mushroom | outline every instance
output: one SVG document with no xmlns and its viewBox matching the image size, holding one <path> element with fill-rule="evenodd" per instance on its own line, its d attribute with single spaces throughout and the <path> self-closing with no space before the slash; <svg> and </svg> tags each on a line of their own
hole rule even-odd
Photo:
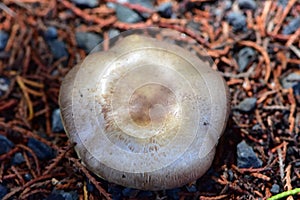
<svg viewBox="0 0 300 200">
<path fill-rule="evenodd" d="M 65 130 L 70 140 L 76 144 L 75 149 L 82 162 L 89 170 L 108 181 L 128 187 L 146 190 L 156 190 L 167 189 L 181 186 L 199 178 L 207 171 L 213 160 L 218 140 L 225 128 L 229 112 L 228 95 L 227 85 L 219 73 L 213 70 L 207 62 L 181 47 L 176 45 L 146 36 L 130 34 L 111 44 L 113 47 L 106 51 L 92 53 L 70 71 L 64 79 L 60 90 L 59 101 Z"/>
</svg>

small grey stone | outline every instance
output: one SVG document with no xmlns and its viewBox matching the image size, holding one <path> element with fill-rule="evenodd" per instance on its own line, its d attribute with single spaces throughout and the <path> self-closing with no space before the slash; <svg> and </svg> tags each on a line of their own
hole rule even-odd
<svg viewBox="0 0 300 200">
<path fill-rule="evenodd" d="M 247 29 L 247 25 L 246 18 L 242 13 L 238 12 L 230 12 L 227 16 L 226 20 L 229 21 L 227 22 L 233 26 L 233 31 L 246 31 Z"/>
<path fill-rule="evenodd" d="M 64 131 L 64 127 L 62 121 L 60 113 L 60 109 L 55 109 L 52 114 L 52 132 L 62 132 Z"/>
<path fill-rule="evenodd" d="M 277 3 L 278 6 L 282 6 L 284 9 L 287 5 L 289 0 L 278 0 Z"/>
<path fill-rule="evenodd" d="M 30 173 L 26 173 L 24 176 L 24 178 L 27 182 L 28 181 L 32 180 L 33 177 L 32 176 Z"/>
<path fill-rule="evenodd" d="M 109 38 L 112 38 L 118 36 L 120 33 L 120 31 L 116 29 L 110 29 L 108 33 L 109 34 Z"/>
<path fill-rule="evenodd" d="M 180 189 L 179 188 L 176 188 L 172 189 L 166 190 L 166 194 L 168 198 L 168 199 L 179 200 L 180 199 L 179 196 Z"/>
<path fill-rule="evenodd" d="M 255 10 L 257 6 L 255 1 L 253 0 L 238 0 L 238 4 L 241 9 L 250 9 Z"/>
<path fill-rule="evenodd" d="M 99 4 L 99 0 L 70 0 L 78 6 L 83 7 L 94 8 L 98 6 Z"/>
<path fill-rule="evenodd" d="M 76 191 L 65 192 L 64 190 L 53 190 L 51 194 L 45 199 L 47 200 L 51 200 L 55 199 L 64 200 L 77 200 L 79 199 L 78 195 Z"/>
<path fill-rule="evenodd" d="M 247 47 L 246 47 L 242 49 L 238 52 L 237 59 L 237 60 L 239 67 L 239 72 L 243 72 L 249 64 L 251 62 L 255 59 L 256 52 L 251 48 Z"/>
<path fill-rule="evenodd" d="M 258 168 L 262 166 L 262 162 L 257 156 L 253 150 L 252 147 L 248 145 L 244 140 L 237 145 L 237 166 L 240 168 Z"/>
<path fill-rule="evenodd" d="M 15 165 L 17 165 L 22 163 L 25 162 L 25 158 L 23 157 L 22 153 L 18 152 L 13 156 L 12 160 L 12 164 Z"/>
<path fill-rule="evenodd" d="M 159 6 L 157 9 L 157 10 L 160 15 L 161 16 L 165 18 L 171 18 L 171 17 L 173 13 L 172 7 L 172 3 L 170 2 L 166 2 L 164 3 L 163 3 L 160 5 Z"/>
<path fill-rule="evenodd" d="M 237 105 L 239 106 L 236 106 L 236 110 L 237 109 L 240 111 L 245 112 L 249 112 L 253 110 L 255 108 L 256 104 L 257 98 L 253 97 L 249 98 L 246 98 Z"/>
<path fill-rule="evenodd" d="M 139 190 L 131 188 L 124 188 L 122 191 L 122 195 L 125 197 L 132 197 L 130 198 L 136 197 L 136 196 L 139 191 Z"/>
<path fill-rule="evenodd" d="M 297 17 L 292 20 L 286 25 L 284 27 L 282 31 L 282 34 L 287 35 L 294 33 L 299 27 L 300 29 L 300 16 Z"/>
<path fill-rule="evenodd" d="M 48 40 L 47 43 L 49 45 L 51 53 L 53 54 L 54 59 L 59 59 L 63 57 L 68 57 L 69 55 L 66 49 L 65 43 L 62 41 L 56 39 L 54 40 Z"/>
<path fill-rule="evenodd" d="M 2 30 L 0 30 L 0 51 L 4 50 L 4 49 L 6 46 L 7 42 L 9 38 L 9 37 L 8 33 Z"/>
<path fill-rule="evenodd" d="M 226 10 L 230 10 L 232 6 L 232 1 L 230 0 L 225 0 L 223 1 L 224 5 L 224 9 Z"/>
<path fill-rule="evenodd" d="M 6 136 L 0 135 L 0 155 L 6 153 L 11 150 L 14 146 L 14 145 Z"/>
<path fill-rule="evenodd" d="M 272 185 L 271 190 L 270 190 L 272 194 L 278 194 L 280 191 L 280 186 L 279 185 L 275 183 L 275 184 Z"/>
<path fill-rule="evenodd" d="M 50 40 L 57 39 L 58 33 L 57 34 L 57 29 L 55 27 L 51 26 L 49 26 L 45 32 L 44 35 L 46 40 Z"/>
<path fill-rule="evenodd" d="M 85 53 L 90 53 L 99 43 L 103 41 L 103 38 L 98 34 L 90 32 L 76 32 L 75 35 L 76 40 L 77 44 L 80 48 L 82 48 L 87 52 Z"/>
<path fill-rule="evenodd" d="M 8 189 L 5 185 L 1 184 L 0 185 L 0 199 L 1 199 L 8 193 Z"/>
<path fill-rule="evenodd" d="M 4 95 L 8 90 L 10 86 L 10 81 L 7 77 L 1 76 L 0 77 L 0 97 Z"/>
<path fill-rule="evenodd" d="M 134 11 L 128 8 L 118 4 L 116 6 L 116 14 L 119 21 L 129 23 L 136 23 L 142 21 L 142 17 Z"/>
<path fill-rule="evenodd" d="M 29 138 L 28 143 L 27 141 L 27 146 L 32 149 L 38 158 L 42 160 L 46 159 L 50 159 L 54 157 L 54 152 L 52 148 L 45 144 L 41 142 L 40 141 L 33 138 Z"/>
<path fill-rule="evenodd" d="M 300 73 L 298 72 L 294 72 L 289 74 L 288 75 L 281 79 L 281 81 L 282 87 L 286 89 L 294 87 L 296 84 L 300 82 Z"/>
</svg>

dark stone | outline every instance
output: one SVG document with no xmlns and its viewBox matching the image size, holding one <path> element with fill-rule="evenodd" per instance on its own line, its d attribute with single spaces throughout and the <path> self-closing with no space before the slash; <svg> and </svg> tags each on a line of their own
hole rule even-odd
<svg viewBox="0 0 300 200">
<path fill-rule="evenodd" d="M 137 196 L 137 199 L 148 199 L 153 196 L 153 193 L 150 191 L 140 191 Z"/>
<path fill-rule="evenodd" d="M 4 95 L 5 95 L 8 90 L 10 85 L 10 81 L 7 77 L 1 76 L 0 77 L 0 97 Z"/>
<path fill-rule="evenodd" d="M 103 41 L 103 38 L 98 34 L 90 32 L 76 32 L 75 34 L 76 40 L 78 47 L 82 48 L 87 52 L 85 53 L 90 53 L 99 43 Z"/>
<path fill-rule="evenodd" d="M 32 149 L 38 158 L 42 160 L 46 159 L 50 159 L 54 157 L 54 152 L 52 148 L 45 144 L 41 142 L 40 141 L 33 138 L 29 138 L 27 145 L 28 147 Z"/>
<path fill-rule="evenodd" d="M 99 4 L 99 0 L 70 0 L 77 5 L 77 6 L 85 8 L 94 8 L 98 6 Z"/>
<path fill-rule="evenodd" d="M 298 103 L 299 105 L 300 103 L 300 82 L 297 83 L 297 84 L 292 87 L 293 88 L 293 92 Z"/>
<path fill-rule="evenodd" d="M 9 38 L 8 32 L 7 34 L 5 31 L 0 30 L 0 51 L 4 50 L 6 46 L 7 42 Z"/>
<path fill-rule="evenodd" d="M 53 54 L 54 59 L 59 59 L 63 57 L 68 57 L 69 55 L 66 49 L 65 43 L 62 41 L 55 39 L 57 40 L 48 40 L 47 43 L 49 45 L 51 53 Z"/>
<path fill-rule="evenodd" d="M 237 32 L 238 31 L 246 31 L 247 29 L 247 25 L 246 18 L 242 13 L 238 12 L 230 12 L 227 16 L 226 20 L 227 20 L 230 25 L 232 25 L 233 29 L 233 31 Z"/>
<path fill-rule="evenodd" d="M 0 185 L 0 199 L 2 199 L 8 192 L 8 188 L 5 186 L 1 184 Z"/>
<path fill-rule="evenodd" d="M 172 7 L 172 3 L 170 2 L 167 2 L 163 3 L 157 8 L 158 12 L 159 13 L 161 17 L 167 18 L 171 18 L 173 13 Z"/>
<path fill-rule="evenodd" d="M 187 185 L 186 188 L 188 192 L 193 193 L 197 192 L 197 186 L 194 184 L 190 185 Z"/>
<path fill-rule="evenodd" d="M 109 38 L 113 38 L 119 35 L 120 33 L 120 31 L 116 29 L 110 29 L 108 33 L 109 37 Z"/>
<path fill-rule="evenodd" d="M 8 152 L 14 147 L 14 144 L 6 137 L 2 135 L 0 135 L 0 155 Z"/>
<path fill-rule="evenodd" d="M 179 188 L 175 188 L 175 189 L 166 190 L 166 194 L 168 198 L 168 199 L 179 200 L 179 195 L 180 189 Z"/>
<path fill-rule="evenodd" d="M 60 109 L 55 109 L 52 114 L 52 132 L 62 132 L 64 131 L 64 127 L 62 121 L 60 113 Z"/>
<path fill-rule="evenodd" d="M 53 190 L 51 194 L 45 199 L 48 200 L 78 200 L 79 198 L 77 192 L 75 191 L 66 192 L 62 190 Z"/>
<path fill-rule="evenodd" d="M 281 79 L 281 81 L 282 87 L 286 89 L 291 88 L 297 85 L 300 81 L 300 73 L 294 72 L 292 73 L 291 73 Z"/>
<path fill-rule="evenodd" d="M 88 192 L 93 192 L 95 190 L 95 186 L 94 186 L 92 182 L 91 184 L 91 181 L 87 178 L 86 177 L 87 189 Z"/>
<path fill-rule="evenodd" d="M 27 181 L 33 180 L 31 179 L 33 178 L 31 174 L 27 173 L 24 175 L 24 179 Z"/>
<path fill-rule="evenodd" d="M 23 157 L 22 153 L 18 152 L 15 154 L 14 155 L 12 159 L 12 163 L 13 165 L 17 165 L 22 163 L 25 162 L 25 158 Z"/>
<path fill-rule="evenodd" d="M 238 3 L 239 7 L 242 9 L 250 9 L 255 10 L 257 6 L 255 1 L 253 0 L 239 0 Z"/>
<path fill-rule="evenodd" d="M 49 27 L 48 27 L 44 34 L 45 39 L 48 40 L 52 40 L 57 39 L 58 34 L 57 33 L 57 29 L 55 27 L 51 26 Z"/>
<path fill-rule="evenodd" d="M 280 186 L 279 185 L 275 183 L 275 184 L 272 185 L 271 190 L 270 190 L 272 194 L 278 194 L 280 191 Z"/>
<path fill-rule="evenodd" d="M 297 17 L 292 20 L 286 25 L 283 27 L 282 34 L 287 35 L 294 33 L 299 27 L 300 29 L 300 16 Z"/>
<path fill-rule="evenodd" d="M 134 23 L 141 22 L 143 19 L 139 14 L 132 10 L 128 8 L 118 4 L 115 9 L 116 9 L 116 14 L 119 21 L 129 23 Z"/>
<path fill-rule="evenodd" d="M 288 3 L 289 0 L 278 0 L 277 3 L 278 6 L 282 6 L 284 9 Z"/>
<path fill-rule="evenodd" d="M 131 188 L 124 188 L 122 191 L 122 195 L 125 197 L 133 197 L 131 198 L 135 197 L 136 197 L 136 196 L 139 191 L 139 190 Z"/>
<path fill-rule="evenodd" d="M 120 186 L 114 185 L 109 185 L 108 188 L 108 192 L 112 195 L 112 199 L 115 200 L 121 200 L 122 198 L 122 188 Z"/>
<path fill-rule="evenodd" d="M 251 146 L 249 146 L 244 140 L 237 145 L 237 166 L 240 168 L 259 168 L 262 166 L 262 162 L 257 156 Z"/>
<path fill-rule="evenodd" d="M 255 59 L 256 52 L 251 48 L 247 47 L 246 47 L 242 49 L 238 52 L 237 59 L 237 60 L 239 67 L 239 72 L 243 72 L 249 64 L 250 63 Z"/>
<path fill-rule="evenodd" d="M 257 98 L 252 97 L 250 98 L 246 98 L 242 101 L 240 102 L 238 106 L 236 106 L 236 109 L 240 110 L 238 111 L 247 112 L 251 112 L 256 106 L 256 104 Z"/>
<path fill-rule="evenodd" d="M 226 10 L 230 10 L 232 6 L 232 1 L 230 0 L 225 0 L 223 1 L 224 5 L 224 9 Z"/>
</svg>

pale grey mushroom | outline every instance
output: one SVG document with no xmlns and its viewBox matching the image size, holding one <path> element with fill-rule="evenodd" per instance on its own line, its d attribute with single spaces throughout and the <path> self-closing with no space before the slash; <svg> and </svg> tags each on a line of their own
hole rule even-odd
<svg viewBox="0 0 300 200">
<path fill-rule="evenodd" d="M 227 86 L 223 78 L 206 63 L 190 52 L 178 46 L 144 36 L 132 34 L 115 43 L 112 48 L 106 51 L 92 53 L 70 71 L 63 81 L 60 92 L 59 100 L 64 126 L 67 134 L 72 142 L 76 143 L 75 150 L 85 166 L 95 174 L 107 180 L 124 186 L 146 190 L 156 190 L 167 189 L 181 186 L 199 178 L 207 171 L 213 160 L 218 140 L 225 128 L 229 111 Z"/>
</svg>

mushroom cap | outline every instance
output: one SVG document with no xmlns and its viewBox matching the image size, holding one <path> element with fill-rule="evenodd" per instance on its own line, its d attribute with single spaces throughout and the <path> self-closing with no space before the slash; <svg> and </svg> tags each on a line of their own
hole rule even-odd
<svg viewBox="0 0 300 200">
<path fill-rule="evenodd" d="M 218 140 L 226 125 L 229 110 L 227 86 L 221 76 L 211 68 L 209 64 L 188 51 L 176 45 L 154 39 L 149 37 L 132 34 L 115 43 L 113 47 L 107 51 L 92 53 L 70 71 L 64 79 L 61 87 L 59 101 L 63 121 L 66 132 L 72 142 L 76 143 L 75 150 L 85 166 L 97 175 L 109 181 L 128 187 L 149 190 L 159 190 L 177 187 L 195 180 L 204 174 L 210 166 L 213 160 Z"/>
</svg>

